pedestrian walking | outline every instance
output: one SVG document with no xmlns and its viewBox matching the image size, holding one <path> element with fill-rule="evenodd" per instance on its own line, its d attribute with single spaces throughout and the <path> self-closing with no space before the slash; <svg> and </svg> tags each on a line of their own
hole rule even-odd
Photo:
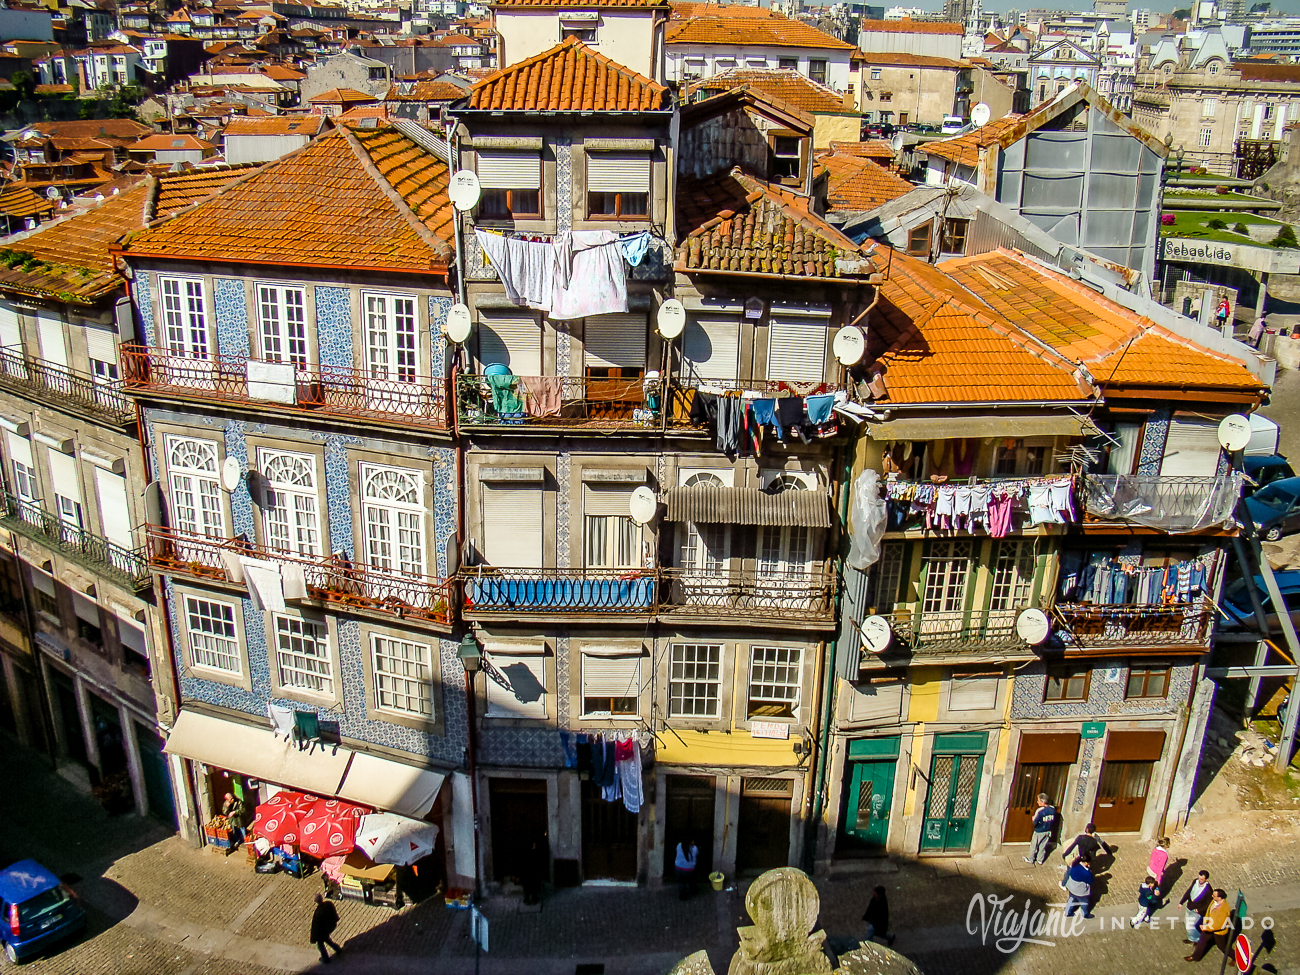
<svg viewBox="0 0 1300 975">
<path fill-rule="evenodd" d="M 1070 868 L 1073 865 L 1069 858 L 1071 853 L 1075 853 L 1077 858 L 1082 857 L 1087 859 L 1090 863 L 1098 863 L 1099 853 L 1111 854 L 1111 849 L 1096 833 L 1096 825 L 1090 822 L 1085 827 L 1083 832 L 1077 835 L 1068 847 L 1062 852 L 1061 857 L 1067 863 L 1060 885 L 1064 889 Z"/>
<path fill-rule="evenodd" d="M 1150 921 L 1152 913 L 1159 905 L 1159 891 L 1154 877 L 1147 876 L 1144 882 L 1140 885 L 1137 898 L 1138 911 L 1130 921 L 1130 927 L 1135 928 L 1142 923 Z"/>
<path fill-rule="evenodd" d="M 1163 882 L 1163 875 L 1170 859 L 1168 850 L 1171 840 L 1167 837 L 1161 837 L 1153 849 L 1149 859 L 1148 870 L 1149 874 L 1155 878 L 1159 890 Z"/>
<path fill-rule="evenodd" d="M 1226 892 L 1221 889 L 1214 889 L 1211 903 L 1200 926 L 1200 937 L 1192 954 L 1184 957 L 1185 961 L 1199 962 L 1212 945 L 1217 945 L 1226 956 L 1229 952 L 1228 943 L 1231 929 L 1230 908 L 1226 899 Z"/>
<path fill-rule="evenodd" d="M 1080 856 L 1071 868 L 1066 881 L 1067 900 L 1065 916 L 1072 917 L 1077 909 L 1082 908 L 1084 918 L 1089 919 L 1093 917 L 1090 906 L 1093 877 L 1088 860 Z"/>
<path fill-rule="evenodd" d="M 1216 316 L 1217 322 L 1221 330 L 1227 321 L 1230 311 L 1230 303 L 1227 296 L 1221 296 L 1216 309 Z"/>
<path fill-rule="evenodd" d="M 338 924 L 338 913 L 333 903 L 325 899 L 322 894 L 318 893 L 315 896 L 316 907 L 312 917 L 310 929 L 310 941 L 318 947 L 323 964 L 331 961 L 326 951 L 326 945 L 332 948 L 337 956 L 344 950 L 330 938 Z"/>
<path fill-rule="evenodd" d="M 1199 938 L 1199 928 L 1212 901 L 1213 891 L 1208 882 L 1210 878 L 1209 872 L 1202 869 L 1180 899 L 1179 904 L 1184 907 L 1186 935 L 1184 944 L 1195 945 Z"/>
<path fill-rule="evenodd" d="M 1029 857 L 1025 857 L 1024 861 L 1035 865 L 1046 862 L 1053 830 L 1057 820 L 1057 810 L 1052 806 L 1048 795 L 1044 793 L 1037 796 L 1037 807 L 1033 819 L 1033 838 Z"/>
<path fill-rule="evenodd" d="M 684 838 L 677 846 L 675 860 L 675 869 L 679 890 L 679 899 L 684 900 L 689 898 L 694 893 L 695 873 L 698 860 L 698 847 L 690 836 Z"/>
<path fill-rule="evenodd" d="M 895 942 L 895 935 L 889 930 L 889 910 L 885 886 L 876 886 L 868 903 L 862 919 L 867 924 L 866 935 L 866 941 L 871 941 L 876 938 L 882 938 L 889 947 Z"/>
<path fill-rule="evenodd" d="M 1255 321 L 1248 333 L 1248 342 L 1253 348 L 1258 349 L 1260 345 L 1265 328 L 1265 317 L 1261 314 Z"/>
</svg>

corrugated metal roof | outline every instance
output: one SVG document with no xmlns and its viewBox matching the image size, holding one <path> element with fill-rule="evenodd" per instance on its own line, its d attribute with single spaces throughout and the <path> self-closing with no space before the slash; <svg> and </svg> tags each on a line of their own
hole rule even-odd
<svg viewBox="0 0 1300 975">
<path fill-rule="evenodd" d="M 731 488 L 708 486 L 693 486 L 670 489 L 666 496 L 666 520 L 672 522 L 692 522 L 702 524 L 732 524 L 775 527 L 798 526 L 817 528 L 831 527 L 829 496 L 819 491 L 788 490 L 774 495 L 758 489 Z"/>
</svg>

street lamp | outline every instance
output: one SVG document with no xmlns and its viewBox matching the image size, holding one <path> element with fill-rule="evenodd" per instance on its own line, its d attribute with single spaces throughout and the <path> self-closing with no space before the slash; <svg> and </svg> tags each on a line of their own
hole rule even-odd
<svg viewBox="0 0 1300 975">
<path fill-rule="evenodd" d="M 471 677 L 480 670 L 482 659 L 480 647 L 474 634 L 470 632 L 465 635 L 458 648 L 457 655 L 461 662 L 467 675 Z"/>
<path fill-rule="evenodd" d="M 479 828 L 480 817 L 477 790 L 475 710 L 475 696 L 474 679 L 482 664 L 482 653 L 475 634 L 467 630 L 457 650 L 457 656 L 462 664 L 466 675 L 467 733 L 467 770 L 470 783 L 473 818 L 474 853 L 474 881 L 473 904 L 477 911 L 480 893 L 479 870 L 480 843 Z M 476 969 L 478 962 L 478 939 L 476 935 Z"/>
</svg>

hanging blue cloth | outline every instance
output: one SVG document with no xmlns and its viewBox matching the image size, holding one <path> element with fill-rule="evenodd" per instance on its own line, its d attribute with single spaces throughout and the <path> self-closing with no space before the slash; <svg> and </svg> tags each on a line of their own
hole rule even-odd
<svg viewBox="0 0 1300 975">
<path fill-rule="evenodd" d="M 772 425 L 775 429 L 778 438 L 783 438 L 784 432 L 777 416 L 775 399 L 754 399 L 751 403 L 754 419 L 761 426 Z"/>
<path fill-rule="evenodd" d="M 641 264 L 647 252 L 652 236 L 647 230 L 630 236 L 620 238 L 619 242 L 625 259 L 630 266 L 636 267 Z"/>
<path fill-rule="evenodd" d="M 808 396 L 805 400 L 805 406 L 810 422 L 815 425 L 819 425 L 828 421 L 831 415 L 834 399 L 834 394 L 824 394 L 822 395 Z"/>
</svg>

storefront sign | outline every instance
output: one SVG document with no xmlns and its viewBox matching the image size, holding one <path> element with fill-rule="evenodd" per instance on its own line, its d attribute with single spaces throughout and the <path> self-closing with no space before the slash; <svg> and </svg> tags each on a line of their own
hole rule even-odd
<svg viewBox="0 0 1300 975">
<path fill-rule="evenodd" d="M 1081 737 L 1085 739 L 1098 739 L 1104 736 L 1106 726 L 1104 722 L 1083 722 L 1081 729 Z"/>
<path fill-rule="evenodd" d="M 790 726 L 779 722 L 763 721 L 751 721 L 751 738 L 760 738 L 785 740 L 789 739 Z"/>
<path fill-rule="evenodd" d="M 1168 261 L 1204 264 L 1275 273 L 1300 273 L 1300 251 L 1292 249 L 1275 249 L 1244 244 L 1176 238 L 1164 238 L 1162 259 Z"/>
</svg>

